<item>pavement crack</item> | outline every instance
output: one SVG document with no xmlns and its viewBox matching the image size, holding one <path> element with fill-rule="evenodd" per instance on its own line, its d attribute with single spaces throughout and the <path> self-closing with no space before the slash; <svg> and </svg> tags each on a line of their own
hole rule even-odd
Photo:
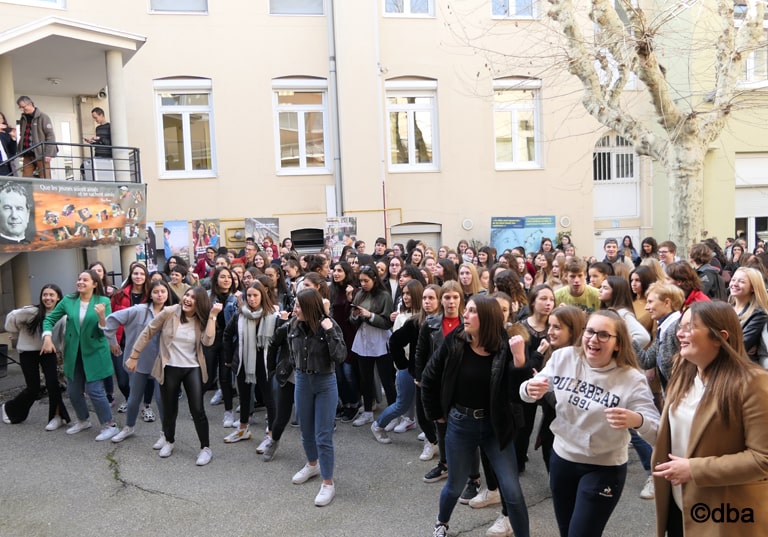
<svg viewBox="0 0 768 537">
<path fill-rule="evenodd" d="M 121 489 L 135 488 L 136 489 L 149 494 L 162 496 L 195 504 L 198 503 L 189 499 L 159 490 L 147 488 L 127 480 L 121 476 L 120 464 L 115 455 L 119 447 L 115 447 L 112 451 L 108 452 L 105 457 L 109 464 L 109 468 L 112 473 L 113 479 L 121 485 Z"/>
</svg>

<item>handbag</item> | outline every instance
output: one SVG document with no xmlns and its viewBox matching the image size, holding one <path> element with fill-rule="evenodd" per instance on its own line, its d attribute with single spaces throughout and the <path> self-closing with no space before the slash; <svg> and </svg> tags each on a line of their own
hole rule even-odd
<svg viewBox="0 0 768 537">
<path fill-rule="evenodd" d="M 294 370 L 294 365 L 292 359 L 289 357 L 285 357 L 278 362 L 275 368 L 275 376 L 280 387 L 284 387 L 289 380 L 290 377 Z"/>
</svg>

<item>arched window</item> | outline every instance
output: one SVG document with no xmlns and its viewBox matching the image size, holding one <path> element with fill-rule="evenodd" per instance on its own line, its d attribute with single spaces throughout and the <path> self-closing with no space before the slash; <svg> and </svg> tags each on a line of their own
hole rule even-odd
<svg viewBox="0 0 768 537">
<path fill-rule="evenodd" d="M 636 156 L 633 146 L 629 141 L 617 134 L 612 132 L 602 137 L 595 146 L 593 154 L 593 181 L 598 182 L 635 182 L 637 178 Z"/>
</svg>

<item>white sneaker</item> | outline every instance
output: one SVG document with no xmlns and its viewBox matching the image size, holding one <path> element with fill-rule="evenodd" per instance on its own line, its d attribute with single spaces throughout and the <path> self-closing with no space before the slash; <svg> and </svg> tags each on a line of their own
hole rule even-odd
<svg viewBox="0 0 768 537">
<path fill-rule="evenodd" d="M 259 445 L 256 450 L 257 455 L 258 454 L 263 454 L 272 443 L 272 438 L 268 436 L 266 436 L 262 442 Z"/>
<path fill-rule="evenodd" d="M 509 522 L 509 519 L 502 514 L 501 513 L 493 524 L 486 532 L 486 536 L 491 537 L 513 537 L 513 531 Z"/>
<path fill-rule="evenodd" d="M 424 445 L 422 453 L 418 458 L 422 461 L 429 461 L 435 457 L 438 452 L 438 445 L 432 443 L 425 439 L 424 441 Z"/>
<path fill-rule="evenodd" d="M 160 438 L 153 444 L 152 449 L 154 450 L 158 450 L 162 449 L 166 442 L 164 434 L 161 434 Z"/>
<path fill-rule="evenodd" d="M 135 431 L 134 427 L 125 426 L 123 429 L 112 437 L 111 440 L 113 443 L 117 443 L 121 442 L 127 438 L 134 435 Z"/>
<path fill-rule="evenodd" d="M 124 402 L 118 407 L 117 412 L 120 413 L 126 413 L 128 409 L 128 407 L 127 402 Z"/>
<path fill-rule="evenodd" d="M 373 412 L 367 412 L 363 411 L 359 415 L 352 423 L 353 426 L 358 427 L 365 425 L 374 421 Z"/>
<path fill-rule="evenodd" d="M 115 423 L 111 425 L 108 425 L 103 427 L 100 432 L 94 440 L 98 442 L 107 440 L 112 438 L 117 435 L 120 431 Z"/>
<path fill-rule="evenodd" d="M 171 456 L 174 448 L 174 444 L 166 441 L 160 449 L 159 454 L 160 458 L 166 458 Z"/>
<path fill-rule="evenodd" d="M 66 430 L 66 434 L 76 434 L 84 430 L 91 428 L 92 426 L 91 422 L 88 420 L 79 421 L 81 420 L 75 420 L 73 424 Z"/>
<path fill-rule="evenodd" d="M 0 406 L 0 412 L 2 415 L 2 421 L 7 424 L 11 424 L 11 419 L 7 416 L 5 408 L 5 404 L 2 404 L 2 406 Z"/>
<path fill-rule="evenodd" d="M 501 497 L 498 489 L 491 491 L 484 487 L 482 487 L 476 496 L 469 500 L 468 505 L 473 508 L 482 508 L 501 503 Z"/>
<path fill-rule="evenodd" d="M 387 432 L 391 432 L 399 425 L 401 421 L 401 417 L 397 417 L 389 422 L 385 428 L 386 433 Z"/>
<path fill-rule="evenodd" d="M 252 434 L 247 426 L 244 430 L 239 428 L 224 438 L 224 443 L 234 443 L 242 440 L 246 440 L 252 438 Z"/>
<path fill-rule="evenodd" d="M 424 432 L 422 432 L 417 436 L 417 440 L 422 442 L 426 440 L 426 437 Z"/>
<path fill-rule="evenodd" d="M 54 418 L 49 421 L 45 428 L 46 431 L 54 431 L 58 429 L 64 425 L 64 422 L 60 416 L 55 416 Z"/>
<path fill-rule="evenodd" d="M 212 405 L 218 405 L 223 403 L 223 395 L 221 390 L 219 388 L 212 397 L 210 401 L 211 406 Z"/>
<path fill-rule="evenodd" d="M 295 484 L 300 484 L 304 483 L 311 478 L 320 475 L 320 470 L 319 463 L 313 466 L 308 463 L 293 476 L 292 481 Z"/>
<path fill-rule="evenodd" d="M 401 418 L 400 422 L 394 429 L 394 433 L 404 433 L 416 427 L 416 421 L 413 419 L 405 416 Z"/>
<path fill-rule="evenodd" d="M 196 466 L 205 466 L 211 461 L 212 457 L 212 450 L 208 447 L 204 447 L 200 452 L 196 461 Z"/>
<path fill-rule="evenodd" d="M 648 477 L 644 486 L 640 493 L 640 499 L 654 499 L 655 495 L 655 487 L 652 475 Z"/>
<path fill-rule="evenodd" d="M 331 503 L 331 502 L 335 496 L 335 484 L 326 485 L 328 484 L 322 484 L 320 490 L 317 495 L 314 501 L 315 505 L 319 507 L 326 506 Z"/>
<path fill-rule="evenodd" d="M 386 428 L 382 428 L 377 425 L 377 422 L 374 421 L 371 425 L 371 430 L 375 439 L 380 443 L 385 444 L 390 444 L 391 440 L 388 436 Z"/>
<path fill-rule="evenodd" d="M 232 412 L 230 411 L 225 411 L 223 419 L 223 427 L 226 428 L 230 428 L 233 426 L 235 419 L 234 421 L 234 416 Z"/>
</svg>

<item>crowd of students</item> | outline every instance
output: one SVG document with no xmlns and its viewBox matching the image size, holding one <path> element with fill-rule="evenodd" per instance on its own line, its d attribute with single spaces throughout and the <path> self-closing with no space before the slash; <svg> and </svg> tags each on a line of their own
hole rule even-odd
<svg viewBox="0 0 768 537">
<path fill-rule="evenodd" d="M 649 477 L 639 496 L 657 501 L 659 535 L 751 535 L 749 523 L 729 525 L 727 532 L 713 520 L 702 522 L 691 509 L 699 502 L 732 499 L 758 516 L 768 504 L 768 382 L 765 328 L 768 317 L 767 273 L 758 256 L 745 255 L 746 246 L 735 241 L 726 254 L 710 242 L 691 246 L 688 260 L 676 260 L 677 246 L 646 237 L 637 253 L 630 238 L 606 240 L 604 260 L 579 258 L 567 235 L 556 245 L 544 238 L 537 253 L 515 248 L 500 254 L 488 245 L 474 250 L 467 241 L 437 248 L 415 241 L 389 247 L 381 237 L 370 255 L 360 240 L 333 261 L 329 252 L 299 256 L 286 238 L 279 255 L 250 242 L 239 257 L 226 251 L 206 250 L 192 272 L 182 258 L 170 257 L 163 272 L 149 274 L 141 263 L 131 264 L 126 281 L 112 287 L 101 262 L 80 273 L 74 293 L 65 296 L 56 284 L 45 285 L 38 304 L 10 312 L 5 326 L 18 348 L 27 388 L 1 407 L 5 423 L 23 423 L 41 390 L 39 369 L 43 369 L 49 400 L 48 432 L 67 425 L 67 435 L 92 428 L 85 393 L 91 401 L 100 426 L 96 441 L 122 442 L 134 435 L 140 411 L 145 422 L 155 421 L 151 400 L 155 399 L 162 432 L 154 447 L 163 458 L 173 455 L 179 402 L 183 386 L 200 444 L 196 465 L 207 465 L 213 456 L 203 394 L 213 392 L 210 405 L 224 404 L 222 427 L 236 429 L 221 438 L 227 445 L 252 438 L 249 423 L 256 405 L 267 407 L 267 433 L 256 450 L 264 462 L 272 461 L 294 411 L 307 463 L 291 478 L 296 485 L 321 477 L 314 505 L 327 506 L 335 497 L 333 432 L 337 422 L 369 427 L 376 443 L 392 444 L 391 434 L 421 428 L 421 461 L 439 460 L 422 478 L 426 483 L 444 482 L 433 536 L 445 536 L 457 501 L 478 508 L 500 505 L 502 512 L 486 535 L 529 535 L 529 520 L 519 477 L 525 470 L 533 436 L 549 473 L 556 519 L 562 536 L 601 535 L 624 489 L 630 441 Z M 61 397 L 56 370 L 58 353 L 75 417 L 71 418 Z M 116 413 L 127 412 L 123 428 L 115 421 L 115 381 L 125 400 Z M 542 415 L 538 432 L 533 426 L 540 407 Z"/>
</svg>

